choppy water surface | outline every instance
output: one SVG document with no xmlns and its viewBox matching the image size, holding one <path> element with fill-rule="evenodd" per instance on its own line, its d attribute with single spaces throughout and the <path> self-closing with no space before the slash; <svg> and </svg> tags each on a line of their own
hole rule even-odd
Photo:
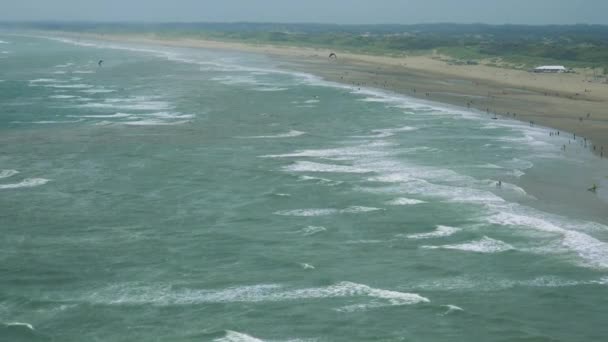
<svg viewBox="0 0 608 342">
<path fill-rule="evenodd" d="M 608 312 L 608 205 L 600 199 L 608 176 L 607 162 L 597 159 L 565 133 L 551 137 L 548 130 L 370 89 L 354 89 L 281 68 L 279 62 L 255 55 L 83 41 L 0 35 L 0 270 L 0 340 L 21 341 L 600 341 L 608 332 L 604 322 Z M 595 183 L 601 186 L 598 196 L 585 190 Z"/>
</svg>

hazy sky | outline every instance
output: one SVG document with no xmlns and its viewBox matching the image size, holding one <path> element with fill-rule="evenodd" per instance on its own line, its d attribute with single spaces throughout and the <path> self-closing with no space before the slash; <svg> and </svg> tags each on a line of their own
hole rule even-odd
<svg viewBox="0 0 608 342">
<path fill-rule="evenodd" d="M 471 22 L 529 24 L 563 24 L 586 23 L 608 24 L 608 0 L 0 0 L 0 20 L 65 20 L 108 21 L 223 21 L 288 22 L 349 23 L 398 23 L 405 24 L 435 22 L 450 22 L 467 23 Z"/>
</svg>

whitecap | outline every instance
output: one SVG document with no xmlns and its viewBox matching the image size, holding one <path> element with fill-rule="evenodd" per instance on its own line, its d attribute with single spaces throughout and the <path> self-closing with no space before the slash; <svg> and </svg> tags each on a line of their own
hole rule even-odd
<svg viewBox="0 0 608 342">
<path fill-rule="evenodd" d="M 8 323 L 4 323 L 5 326 L 10 327 L 24 327 L 32 331 L 34 331 L 35 330 L 32 324 L 28 323 L 16 322 L 10 322 Z"/>
<path fill-rule="evenodd" d="M 208 303 L 236 303 L 240 302 L 251 303 L 314 300 L 330 298 L 354 298 L 367 299 L 393 306 L 410 305 L 430 302 L 429 299 L 414 293 L 401 292 L 376 288 L 352 282 L 344 281 L 329 286 L 297 289 L 287 289 L 283 286 L 274 284 L 265 284 L 221 289 L 217 290 L 193 289 L 175 289 L 169 285 L 154 286 L 135 284 L 119 284 L 95 291 L 84 299 L 94 303 L 115 305 L 134 304 L 179 305 L 188 305 Z"/>
<path fill-rule="evenodd" d="M 275 215 L 286 216 L 314 217 L 317 216 L 325 216 L 335 214 L 339 212 L 337 209 L 325 208 L 313 208 L 309 209 L 304 209 L 288 210 L 278 211 L 274 213 Z"/>
<path fill-rule="evenodd" d="M 45 120 L 29 122 L 18 121 L 14 121 L 11 123 L 20 124 L 44 124 L 42 125 L 51 124 L 55 124 L 74 123 L 80 122 L 83 120 L 81 119 L 79 120 L 62 120 L 64 121 L 58 120 L 60 121 L 52 120 Z"/>
<path fill-rule="evenodd" d="M 305 176 L 301 176 L 300 175 L 299 180 L 304 181 L 314 181 L 318 184 L 333 186 L 339 185 L 343 183 L 342 181 L 335 181 L 330 179 L 319 177 Z"/>
<path fill-rule="evenodd" d="M 158 112 L 154 113 L 146 114 L 148 116 L 152 116 L 157 118 L 168 119 L 189 119 L 194 117 L 194 115 L 190 114 L 184 114 L 177 112 Z"/>
<path fill-rule="evenodd" d="M 414 205 L 426 203 L 426 202 L 421 200 L 413 199 L 402 197 L 400 197 L 387 202 L 386 203 L 386 204 L 396 206 L 401 206 Z"/>
<path fill-rule="evenodd" d="M 123 122 L 121 123 L 125 125 L 136 126 L 158 126 L 179 125 L 184 124 L 189 122 L 191 122 L 187 120 L 177 121 L 166 121 L 150 119 L 151 120 L 145 120 L 133 121 Z"/>
<path fill-rule="evenodd" d="M 6 41 L 0 40 L 0 44 L 10 44 L 10 43 Z"/>
<path fill-rule="evenodd" d="M 307 263 L 301 263 L 299 264 L 303 269 L 307 270 L 310 269 L 314 269 L 316 268 L 312 265 Z"/>
<path fill-rule="evenodd" d="M 292 130 L 286 133 L 282 133 L 274 135 L 251 136 L 247 137 L 242 137 L 240 138 L 257 139 L 265 139 L 280 138 L 284 138 L 297 137 L 306 134 L 306 132 L 299 131 L 295 130 Z"/>
<path fill-rule="evenodd" d="M 0 170 L 0 179 L 7 178 L 8 178 L 19 173 L 19 171 L 10 169 Z"/>
<path fill-rule="evenodd" d="M 46 84 L 45 87 L 55 88 L 62 89 L 83 89 L 90 88 L 94 87 L 94 86 L 87 84 Z"/>
<path fill-rule="evenodd" d="M 284 216 L 299 216 L 303 217 L 324 216 L 336 214 L 340 213 L 349 214 L 354 214 L 385 210 L 381 208 L 359 206 L 352 206 L 347 208 L 339 210 L 334 208 L 318 208 L 302 209 L 290 210 L 278 211 L 273 214 Z"/>
<path fill-rule="evenodd" d="M 507 251 L 514 250 L 514 247 L 502 241 L 493 239 L 485 236 L 479 240 L 472 241 L 460 244 L 456 244 L 436 246 L 422 246 L 422 248 L 429 249 L 444 249 L 457 250 L 480 253 L 498 253 Z"/>
<path fill-rule="evenodd" d="M 310 172 L 333 173 L 367 173 L 372 172 L 369 170 L 352 166 L 344 165 L 326 164 L 313 162 L 303 161 L 297 161 L 290 165 L 283 167 L 284 171 L 299 172 Z"/>
<path fill-rule="evenodd" d="M 375 129 L 371 131 L 373 135 L 355 136 L 352 137 L 354 138 L 385 138 L 393 136 L 398 133 L 405 132 L 409 132 L 417 130 L 418 128 L 410 126 L 402 126 L 404 127 L 395 128 L 379 129 Z"/>
<path fill-rule="evenodd" d="M 51 95 L 53 96 L 49 96 L 49 98 L 54 99 L 70 99 L 77 98 L 77 96 L 71 95 Z"/>
<path fill-rule="evenodd" d="M 77 74 L 92 74 L 96 73 L 95 71 L 91 70 L 74 70 L 76 71 L 72 71 L 72 73 Z"/>
<path fill-rule="evenodd" d="M 44 124 L 42 125 L 51 124 L 55 124 L 74 123 L 80 122 L 83 120 L 81 119 L 79 120 L 58 120 L 60 121 L 52 120 L 45 120 L 29 122 L 18 121 L 14 121 L 11 123 L 22 124 Z"/>
<path fill-rule="evenodd" d="M 65 83 L 68 81 L 49 78 L 37 78 L 39 79 L 35 79 L 29 80 L 29 83 L 33 84 L 42 83 Z"/>
<path fill-rule="evenodd" d="M 584 265 L 593 267 L 608 268 L 608 243 L 599 240 L 575 229 L 602 230 L 607 230 L 607 227 L 599 224 L 582 222 L 569 222 L 565 219 L 555 217 L 522 207 L 512 207 L 510 208 L 499 208 L 500 211 L 486 218 L 487 222 L 505 226 L 513 226 L 531 228 L 536 230 L 555 234 L 559 237 L 561 245 L 567 249 L 575 252 L 578 256 L 584 260 Z"/>
<path fill-rule="evenodd" d="M 327 230 L 325 227 L 321 226 L 309 226 L 304 228 L 299 231 L 302 235 L 307 236 L 314 235 L 323 232 Z"/>
<path fill-rule="evenodd" d="M 101 108 L 131 110 L 143 111 L 152 110 L 160 111 L 170 109 L 172 106 L 168 102 L 162 101 L 148 100 L 140 98 L 128 98 L 124 99 L 107 99 L 102 103 L 95 102 L 82 104 L 77 107 L 84 108 Z"/>
<path fill-rule="evenodd" d="M 66 63 L 64 64 L 56 65 L 55 68 L 66 68 L 74 65 L 74 63 Z"/>
<path fill-rule="evenodd" d="M 116 92 L 116 90 L 103 88 L 92 88 L 94 89 L 89 89 L 81 90 L 81 92 L 91 94 L 99 94 Z"/>
<path fill-rule="evenodd" d="M 460 231 L 462 229 L 448 226 L 438 225 L 435 231 L 427 233 L 423 233 L 413 234 L 406 235 L 407 238 L 412 239 L 426 239 L 450 236 Z"/>
<path fill-rule="evenodd" d="M 126 118 L 134 116 L 132 114 L 122 113 L 114 113 L 116 114 L 100 115 L 71 115 L 70 117 L 90 118 Z"/>
<path fill-rule="evenodd" d="M 443 305 L 441 306 L 447 308 L 447 312 L 446 310 L 442 315 L 443 316 L 456 312 L 461 312 L 465 310 L 463 308 L 453 305 Z"/>
<path fill-rule="evenodd" d="M 339 211 L 342 213 L 363 213 L 377 211 L 382 211 L 385 209 L 373 207 L 357 206 L 352 206 Z"/>
<path fill-rule="evenodd" d="M 7 189 L 28 188 L 39 186 L 48 183 L 50 180 L 42 178 L 28 178 L 18 183 L 10 184 L 0 184 L 0 190 Z"/>
<path fill-rule="evenodd" d="M 370 147 L 376 147 L 374 146 L 356 146 L 352 147 L 325 149 L 301 150 L 291 153 L 272 155 L 265 155 L 260 158 L 289 158 L 306 157 L 337 160 L 335 159 L 346 160 L 353 159 L 357 157 L 374 156 L 374 157 L 386 155 L 389 153 L 370 149 Z"/>
<path fill-rule="evenodd" d="M 255 91 L 264 92 L 279 92 L 288 90 L 288 88 L 276 87 L 258 87 L 260 88 L 256 88 L 252 89 Z"/>
<path fill-rule="evenodd" d="M 228 330 L 226 330 L 225 335 L 226 336 L 219 338 L 213 340 L 216 342 L 264 342 L 263 340 L 250 336 L 246 334 L 234 331 Z"/>
</svg>

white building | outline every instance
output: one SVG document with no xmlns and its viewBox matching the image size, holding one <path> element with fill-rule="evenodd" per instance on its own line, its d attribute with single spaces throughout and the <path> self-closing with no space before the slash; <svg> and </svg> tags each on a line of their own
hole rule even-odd
<svg viewBox="0 0 608 342">
<path fill-rule="evenodd" d="M 533 72 L 540 73 L 562 73 L 569 72 L 567 68 L 563 66 L 540 66 L 533 69 Z"/>
</svg>

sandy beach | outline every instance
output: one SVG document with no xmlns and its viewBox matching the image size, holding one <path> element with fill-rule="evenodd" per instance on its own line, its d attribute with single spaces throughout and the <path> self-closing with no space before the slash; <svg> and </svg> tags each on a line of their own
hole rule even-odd
<svg viewBox="0 0 608 342">
<path fill-rule="evenodd" d="M 262 45 L 192 39 L 162 39 L 152 35 L 86 35 L 69 33 L 73 36 L 123 42 L 153 44 L 169 46 L 245 51 L 270 55 L 281 58 L 286 68 L 308 72 L 329 80 L 364 87 L 380 88 L 414 97 L 476 109 L 487 114 L 489 119 L 499 120 L 508 117 L 570 133 L 574 143 L 575 135 L 577 140 L 601 157 L 608 157 L 608 85 L 605 79 L 594 77 L 592 70 L 579 69 L 574 73 L 552 74 L 536 74 L 525 71 L 485 65 L 452 65 L 440 56 L 434 55 L 397 57 L 364 55 L 324 49 Z M 338 59 L 328 59 L 330 51 L 337 53 Z"/>
</svg>

